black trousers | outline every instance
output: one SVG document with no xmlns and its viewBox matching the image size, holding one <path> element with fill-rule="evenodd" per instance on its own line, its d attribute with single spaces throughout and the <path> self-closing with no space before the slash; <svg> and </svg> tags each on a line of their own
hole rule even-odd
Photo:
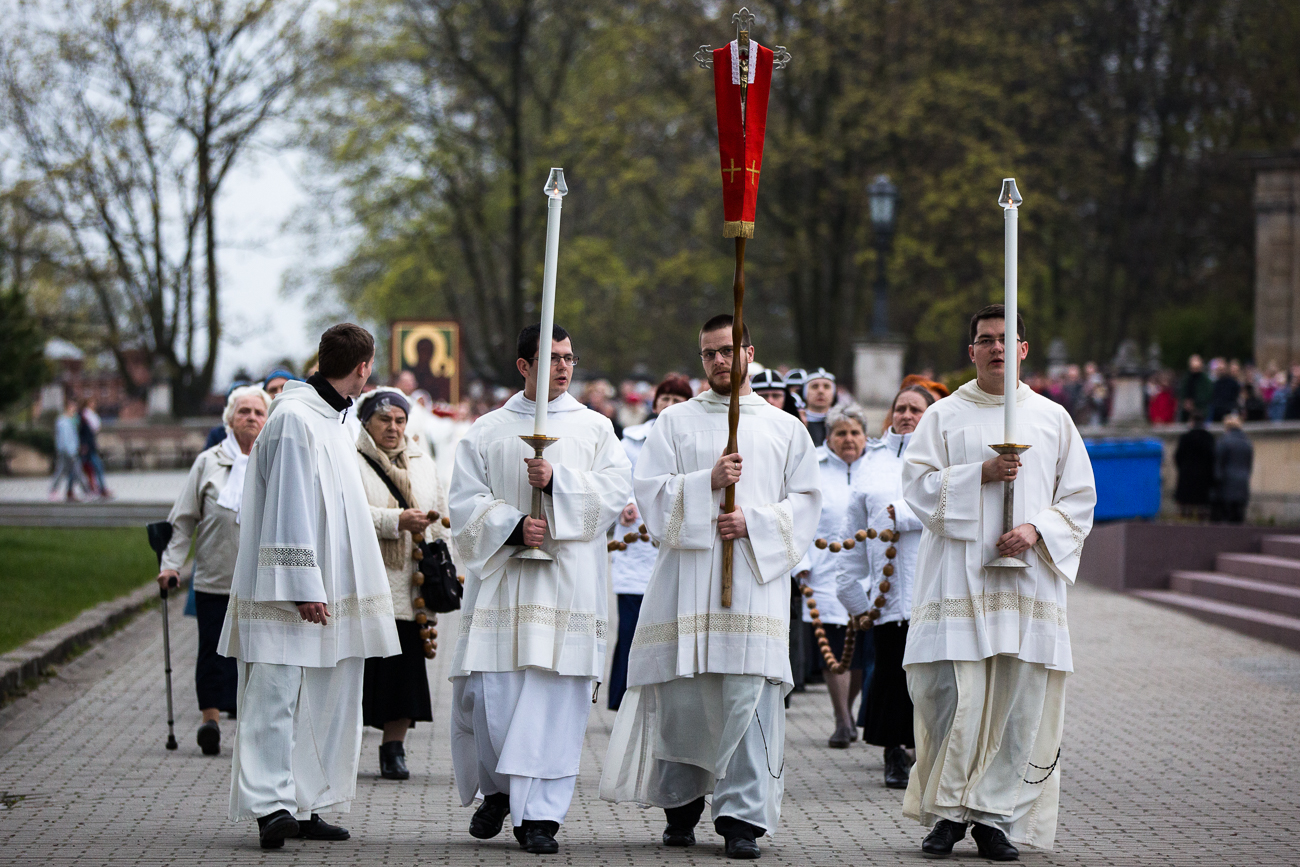
<svg viewBox="0 0 1300 867">
<path fill-rule="evenodd" d="M 195 671 L 195 683 L 199 709 L 214 708 L 229 713 L 235 713 L 237 698 L 237 665 L 235 659 L 220 656 L 216 651 L 224 621 L 229 600 L 229 595 L 208 593 L 195 590 L 195 605 L 198 630 L 198 649 Z"/>
<path fill-rule="evenodd" d="M 627 687 L 627 677 L 630 649 L 633 640 L 643 598 L 641 594 L 617 594 L 617 603 L 619 624 L 617 637 L 612 659 L 608 695 L 608 707 L 612 710 L 618 710 Z"/>
<path fill-rule="evenodd" d="M 913 727 L 913 707 L 907 687 L 906 674 L 902 666 L 909 623 L 905 621 L 875 625 L 868 633 L 874 644 L 875 662 L 869 685 L 865 690 L 862 718 L 864 742 L 883 747 L 905 746 L 911 748 L 915 746 Z"/>
</svg>

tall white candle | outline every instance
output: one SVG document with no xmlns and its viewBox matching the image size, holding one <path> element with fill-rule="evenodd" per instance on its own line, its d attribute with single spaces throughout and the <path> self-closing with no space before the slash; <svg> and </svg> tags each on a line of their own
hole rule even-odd
<svg viewBox="0 0 1300 867">
<path fill-rule="evenodd" d="M 545 189 L 548 199 L 548 214 L 541 315 L 537 359 L 536 405 L 534 435 L 545 436 L 547 407 L 549 402 L 549 377 L 551 365 L 551 350 L 554 315 L 554 305 L 562 200 L 567 191 L 562 168 L 552 168 Z"/>
<path fill-rule="evenodd" d="M 1018 282 L 1017 267 L 1018 245 L 1018 207 L 1022 200 L 1013 178 L 1004 179 L 999 203 L 1004 209 L 1004 254 L 1005 258 L 1004 275 L 1005 338 L 1004 349 L 1004 443 L 1015 443 L 1016 394 L 1018 385 Z"/>
</svg>

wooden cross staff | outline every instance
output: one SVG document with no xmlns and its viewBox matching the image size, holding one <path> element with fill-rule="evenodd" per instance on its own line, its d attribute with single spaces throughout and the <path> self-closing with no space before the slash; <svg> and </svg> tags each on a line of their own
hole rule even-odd
<svg viewBox="0 0 1300 867">
<path fill-rule="evenodd" d="M 693 57 L 702 68 L 714 68 L 724 205 L 724 237 L 735 238 L 735 269 L 733 281 L 733 347 L 726 456 L 738 452 L 737 432 L 740 414 L 739 393 L 744 384 L 745 366 L 742 359 L 743 345 L 744 261 L 747 238 L 752 238 L 771 75 L 775 69 L 784 69 L 792 57 L 782 45 L 773 50 L 751 42 L 749 35 L 755 16 L 744 6 L 731 18 L 737 29 L 736 41 L 716 50 L 703 44 Z M 734 542 L 723 539 L 721 603 L 724 608 L 731 606 Z M 735 486 L 730 484 L 724 491 L 723 510 L 729 514 L 735 510 Z"/>
</svg>

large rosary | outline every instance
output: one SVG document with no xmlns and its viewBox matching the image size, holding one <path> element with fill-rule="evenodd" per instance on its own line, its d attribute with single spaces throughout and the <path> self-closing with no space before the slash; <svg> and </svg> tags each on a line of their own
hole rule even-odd
<svg viewBox="0 0 1300 867">
<path fill-rule="evenodd" d="M 417 567 L 411 579 L 415 595 L 412 601 L 413 608 L 418 610 L 414 618 L 421 628 L 419 633 L 423 643 L 423 651 L 426 659 L 433 659 L 436 655 L 437 646 L 436 639 L 438 635 L 436 627 L 437 615 L 433 613 L 433 622 L 429 623 L 429 615 L 424 611 L 425 601 L 419 588 L 426 582 L 424 575 Z M 443 527 L 450 527 L 451 522 L 449 517 L 440 515 L 436 510 L 430 510 L 426 515 L 431 522 L 440 522 Z M 419 562 L 423 557 L 423 551 L 417 546 L 412 549 L 412 560 Z M 457 575 L 459 582 L 464 585 L 464 575 Z"/>
<path fill-rule="evenodd" d="M 857 543 L 878 537 L 890 546 L 884 551 L 888 561 L 882 569 L 883 580 L 878 584 L 879 594 L 873 601 L 873 607 L 860 617 L 851 619 L 847 627 L 841 659 L 836 660 L 825 631 L 812 588 L 805 585 L 801 589 L 806 598 L 819 648 L 830 671 L 835 674 L 841 674 L 850 669 L 858 626 L 854 624 L 865 621 L 862 631 L 868 630 L 881 615 L 881 610 L 887 601 L 885 594 L 891 589 L 890 578 L 894 575 L 895 568 L 892 562 L 897 555 L 897 549 L 894 543 L 900 538 L 897 529 L 884 529 L 878 533 L 873 529 L 862 529 L 842 542 L 829 542 L 824 537 L 814 541 L 817 548 L 835 553 L 853 549 Z"/>
</svg>

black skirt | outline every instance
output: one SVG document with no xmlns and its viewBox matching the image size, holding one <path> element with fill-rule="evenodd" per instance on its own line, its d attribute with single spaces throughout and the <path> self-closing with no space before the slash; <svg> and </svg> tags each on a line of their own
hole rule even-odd
<svg viewBox="0 0 1300 867">
<path fill-rule="evenodd" d="M 906 674 L 902 666 L 908 628 L 906 621 L 875 625 L 868 633 L 874 643 L 875 657 L 874 668 L 864 701 L 864 742 L 883 747 L 905 746 L 911 748 L 915 746 L 913 731 L 913 707 L 907 687 Z"/>
<path fill-rule="evenodd" d="M 421 625 L 413 621 L 396 620 L 395 623 L 402 653 L 392 657 L 365 659 L 362 703 L 363 723 L 371 727 L 382 729 L 386 723 L 401 719 L 411 719 L 413 728 L 416 721 L 432 721 L 431 699 L 422 639 L 419 634 Z"/>
</svg>

